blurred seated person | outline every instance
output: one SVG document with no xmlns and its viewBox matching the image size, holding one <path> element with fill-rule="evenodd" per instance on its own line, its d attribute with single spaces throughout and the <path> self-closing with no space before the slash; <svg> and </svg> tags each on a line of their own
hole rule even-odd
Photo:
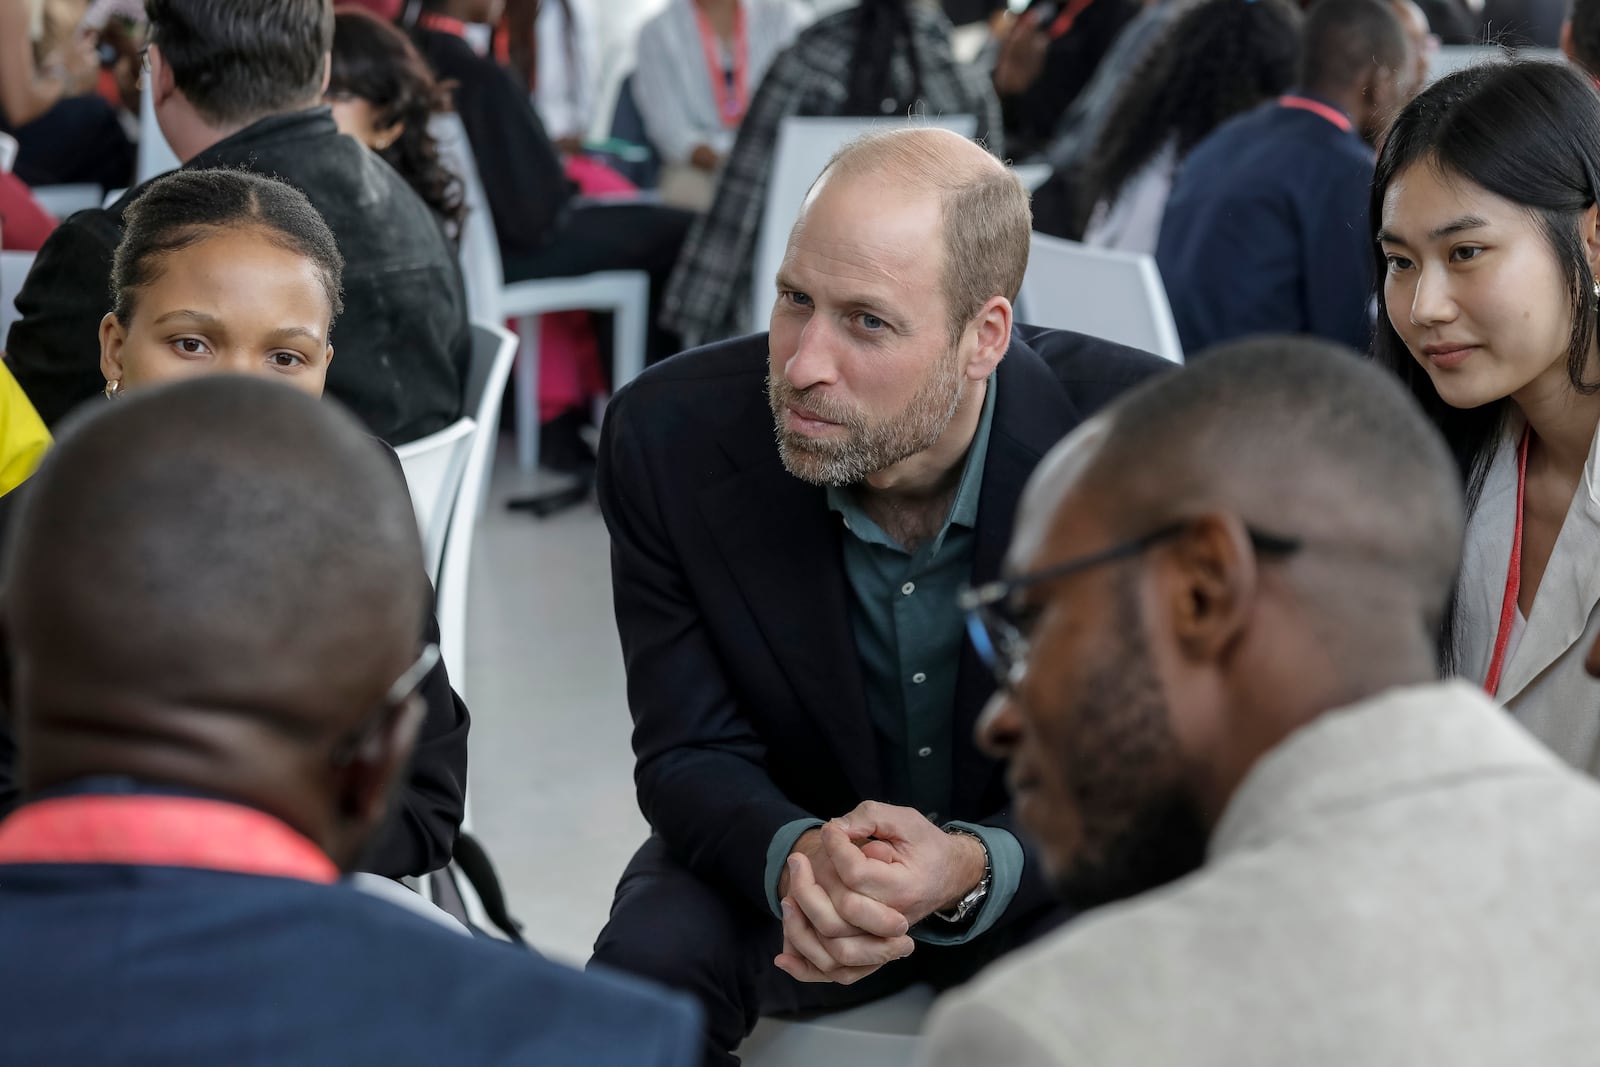
<svg viewBox="0 0 1600 1067">
<path fill-rule="evenodd" d="M 1286 0 L 1202 0 L 1184 9 L 1169 26 L 1142 66 L 1129 77 L 1092 155 L 1083 197 L 1089 212 L 1083 243 L 1096 247 L 1153 255 L 1175 172 L 1192 149 L 1224 121 L 1281 94 L 1294 81 L 1301 13 Z"/>
<path fill-rule="evenodd" d="M 329 82 L 325 95 L 340 131 L 359 140 L 389 163 L 431 210 L 453 243 L 459 243 L 466 207 L 461 179 L 441 160 L 439 147 L 428 126 L 433 114 L 451 110 L 450 92 L 436 81 L 431 70 L 403 30 L 365 11 L 341 7 L 336 13 Z"/>
<path fill-rule="evenodd" d="M 651 143 L 663 159 L 660 190 L 663 201 L 701 213 L 711 206 L 718 174 L 730 150 L 753 93 L 773 61 L 811 17 L 798 0 L 670 0 L 666 7 L 640 30 L 632 90 Z"/>
<path fill-rule="evenodd" d="M 1162 220 L 1156 256 L 1184 350 L 1193 353 L 1218 343 L 1261 333 L 1310 334 L 1366 351 L 1373 325 L 1373 247 L 1366 219 L 1375 160 L 1372 144 L 1390 118 L 1417 91 L 1413 48 L 1393 4 L 1385 0 L 1317 0 L 1303 20 L 1296 89 L 1222 124 L 1193 150 L 1176 177 Z"/>
<path fill-rule="evenodd" d="M 9 1062 L 97 1067 L 133 1063 L 183 1067 L 222 1064 L 472 1064 L 490 1067 L 689 1067 L 697 1029 L 692 1006 L 618 976 L 583 975 L 507 944 L 464 936 L 337 881 L 358 866 L 385 817 L 426 713 L 418 689 L 439 654 L 417 634 L 429 607 L 411 498 L 391 459 L 346 412 L 279 384 L 227 375 L 159 387 L 76 420 L 29 489 L 6 557 L 4 627 L 14 640 L 24 805 L 0 823 L 0 932 L 9 960 L 0 981 L 0 1023 Z M 283 258 L 261 281 L 273 292 L 317 272 Z"/>
<path fill-rule="evenodd" d="M 437 77 L 452 84 L 455 103 L 473 151 L 493 219 L 507 282 L 580 275 L 603 270 L 644 270 L 652 277 L 652 303 L 657 301 L 679 252 L 691 218 L 687 213 L 657 204 L 620 202 L 578 203 L 559 154 L 526 93 L 508 69 L 477 53 L 465 38 L 469 24 L 497 24 L 502 12 L 502 0 L 424 0 L 413 38 Z M 675 350 L 677 342 L 658 334 L 652 341 L 652 355 L 660 359 Z"/>
<path fill-rule="evenodd" d="M 540 0 L 534 26 L 535 46 L 535 67 L 531 81 L 534 105 L 548 134 L 564 155 L 578 154 L 595 123 L 600 59 L 594 12 L 581 0 Z"/>
<path fill-rule="evenodd" d="M 340 132 L 322 98 L 333 34 L 333 13 L 324 0 L 150 0 L 149 78 L 159 128 L 187 170 L 238 166 L 279 177 L 302 190 L 327 221 L 347 265 L 343 314 L 332 337 L 341 357 L 330 369 L 327 390 L 391 445 L 405 443 L 441 429 L 459 418 L 472 341 L 457 258 L 425 204 L 392 168 Z M 138 189 L 108 208 L 83 211 L 63 223 L 42 249 L 16 303 L 22 317 L 12 328 L 5 346 L 14 372 L 47 424 L 53 425 L 73 408 L 96 397 L 105 383 L 93 354 L 123 213 Z"/>
<path fill-rule="evenodd" d="M 258 375 L 320 397 L 334 356 L 330 329 L 341 308 L 342 259 L 328 226 L 302 194 L 284 183 L 239 170 L 184 170 L 154 180 L 127 209 L 123 235 L 112 264 L 113 308 L 99 321 L 99 360 L 106 398 L 118 398 L 170 380 L 215 375 Z M 464 812 L 469 717 L 438 662 L 419 683 L 425 711 L 413 757 L 388 819 L 362 860 L 364 870 L 391 877 L 421 875 L 449 861 Z M 0 814 L 16 803 L 9 741 L 0 715 Z M 437 623 L 428 615 L 419 620 L 421 642 L 438 642 Z M 407 582 L 427 589 L 420 569 Z"/>
<path fill-rule="evenodd" d="M 1012 153 L 1022 159 L 1048 146 L 1064 114 L 1093 76 L 1121 30 L 1141 12 L 1141 4 L 1135 0 L 1033 0 L 1012 24 L 999 50 L 992 77 L 1004 109 L 1007 143 Z"/>
<path fill-rule="evenodd" d="M 862 0 L 803 29 L 791 47 L 780 53 L 757 90 L 728 157 L 709 212 L 695 220 L 665 297 L 665 324 L 691 345 L 730 338 L 750 332 L 753 263 L 779 127 L 790 116 L 843 116 L 897 120 L 909 115 L 976 115 L 978 139 L 998 158 L 1006 158 L 999 104 L 986 76 L 957 61 L 950 49 L 950 23 L 932 0 Z"/>
<path fill-rule="evenodd" d="M 1057 895 L 1095 910 L 954 994 L 931 1015 L 925 1067 L 1095 1067 L 1432 1064 L 1478 1067 L 1590 1064 L 1600 1040 L 1600 959 L 1592 949 L 1600 930 L 1600 789 L 1545 748 L 1473 682 L 1439 680 L 1437 632 L 1450 607 L 1463 545 L 1463 492 L 1453 453 L 1402 384 L 1352 351 L 1312 339 L 1271 337 L 1228 345 L 1128 398 L 1046 457 L 1026 494 L 1003 580 L 978 601 L 1003 654 L 993 660 L 1006 688 L 979 725 L 984 747 L 1008 759 L 1016 812 L 1038 842 Z"/>
<path fill-rule="evenodd" d="M 134 173 L 135 151 L 111 104 L 94 93 L 100 78 L 100 62 L 93 35 L 79 32 L 76 19 L 70 27 L 46 26 L 44 0 L 0 0 L 0 132 L 14 136 L 21 147 L 13 169 L 18 178 L 32 186 L 88 182 L 107 188 L 127 187 Z M 54 42 L 42 56 L 35 45 L 43 43 L 49 29 Z M 71 18 L 73 11 L 54 16 Z M 75 12 L 81 20 L 81 3 Z"/>
</svg>

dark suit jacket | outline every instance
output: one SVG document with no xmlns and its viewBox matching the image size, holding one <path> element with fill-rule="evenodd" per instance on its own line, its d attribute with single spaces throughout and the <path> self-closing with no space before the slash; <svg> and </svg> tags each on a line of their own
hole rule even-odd
<svg viewBox="0 0 1600 1067">
<path fill-rule="evenodd" d="M 217 1065 L 559 1067 L 691 1067 L 699 1062 L 701 1041 L 696 1009 L 688 999 L 616 974 L 577 972 L 506 943 L 466 936 L 349 887 L 214 870 L 108 864 L 0 864 L 0 941 L 8 964 L 0 972 L 0 1028 L 6 1064 L 142 1067 L 213 1067 Z"/>
<path fill-rule="evenodd" d="M 626 664 L 640 807 L 654 830 L 688 869 L 765 911 L 765 853 L 775 832 L 791 819 L 836 817 L 885 794 L 851 624 L 839 522 L 826 505 L 825 492 L 786 473 L 778 456 L 765 389 L 767 337 L 758 334 L 685 353 L 650 369 L 616 396 L 605 420 L 599 457 L 599 498 L 611 536 L 615 609 Z M 1020 327 L 997 373 L 997 394 L 980 504 L 973 581 L 996 577 L 1008 544 L 1020 491 L 1043 454 L 1104 403 L 1170 364 L 1140 352 L 1077 334 Z M 955 709 L 953 818 L 1013 829 L 1000 765 L 979 752 L 972 737 L 977 718 L 993 690 L 992 677 L 967 644 L 959 670 Z M 1020 917 L 1049 899 L 1030 854 L 1021 887 L 1002 922 Z"/>
<path fill-rule="evenodd" d="M 329 111 L 321 108 L 264 118 L 194 157 L 185 169 L 242 167 L 287 181 L 301 190 L 327 221 L 345 260 L 344 311 L 332 329 L 335 356 L 327 375 L 327 394 L 341 401 L 377 435 L 392 444 L 406 443 L 443 428 L 460 417 L 471 346 L 463 284 L 458 263 L 431 211 L 387 163 L 338 130 Z M 142 186 L 107 208 L 79 212 L 63 223 L 46 242 L 15 302 L 22 315 L 3 342 L 9 367 L 45 422 L 52 427 L 77 405 L 98 395 L 105 384 L 99 365 L 98 325 L 111 305 L 110 280 L 112 255 L 122 235 L 122 216 Z"/>
</svg>

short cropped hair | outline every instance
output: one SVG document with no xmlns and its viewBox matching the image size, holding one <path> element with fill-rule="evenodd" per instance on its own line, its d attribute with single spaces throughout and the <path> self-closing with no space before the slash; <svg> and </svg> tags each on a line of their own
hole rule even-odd
<svg viewBox="0 0 1600 1067">
<path fill-rule="evenodd" d="M 173 72 L 176 86 L 203 117 L 216 124 L 246 124 L 271 115 L 303 107 L 320 97 L 326 60 L 332 46 L 335 19 L 331 0 L 146 0 L 150 39 Z"/>
<path fill-rule="evenodd" d="M 1384 0 L 1315 0 L 1302 26 L 1298 84 L 1309 91 L 1331 94 L 1348 88 L 1360 80 L 1373 65 L 1397 71 L 1403 66 L 1409 47 L 1405 31 L 1392 5 Z"/>
<path fill-rule="evenodd" d="M 1014 173 L 995 160 L 992 165 L 975 164 L 953 157 L 945 130 L 896 129 L 865 134 L 839 150 L 823 170 L 823 176 L 837 170 L 847 175 L 889 171 L 913 190 L 939 194 L 945 253 L 943 284 L 952 341 L 958 337 L 986 302 L 998 294 L 1015 303 L 1027 268 L 1033 219 L 1028 194 Z"/>
</svg>

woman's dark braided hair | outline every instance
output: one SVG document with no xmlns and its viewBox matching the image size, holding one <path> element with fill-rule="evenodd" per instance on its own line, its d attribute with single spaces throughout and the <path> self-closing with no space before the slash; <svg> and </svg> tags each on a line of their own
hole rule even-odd
<svg viewBox="0 0 1600 1067">
<path fill-rule="evenodd" d="M 850 64 L 850 79 L 844 113 L 848 115 L 903 114 L 922 95 L 923 83 L 921 62 L 917 50 L 911 5 L 919 0 L 861 0 L 858 6 L 856 36 Z M 903 100 L 894 92 L 893 59 L 902 49 L 909 59 L 912 75 L 911 96 Z"/>
<path fill-rule="evenodd" d="M 374 108 L 376 121 L 380 128 L 402 123 L 402 131 L 392 143 L 379 152 L 444 223 L 450 238 L 457 238 L 467 210 L 461 180 L 445 166 L 427 123 L 434 113 L 451 109 L 449 89 L 435 80 L 425 61 L 402 31 L 363 10 L 340 10 L 336 15 L 329 94 L 344 93 L 367 101 Z"/>
<path fill-rule="evenodd" d="M 1300 14 L 1287 0 L 1201 0 L 1176 16 L 1118 95 L 1089 161 L 1081 205 L 1085 216 L 1100 202 L 1114 203 L 1124 186 L 1169 143 L 1174 143 L 1179 161 L 1223 121 L 1285 91 L 1294 81 L 1298 49 Z"/>
</svg>

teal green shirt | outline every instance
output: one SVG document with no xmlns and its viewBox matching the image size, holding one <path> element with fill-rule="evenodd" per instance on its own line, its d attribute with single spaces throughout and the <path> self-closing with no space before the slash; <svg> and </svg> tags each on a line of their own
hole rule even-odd
<svg viewBox="0 0 1600 1067">
<path fill-rule="evenodd" d="M 994 408 L 995 384 L 991 377 L 977 428 L 949 514 L 937 535 L 914 551 L 907 551 L 870 519 L 848 489 L 829 488 L 828 503 L 844 524 L 843 561 L 850 590 L 853 633 L 863 673 L 867 709 L 876 735 L 887 795 L 873 799 L 920 810 L 938 825 L 972 830 L 983 839 L 991 865 L 991 887 L 976 917 L 956 928 L 932 918 L 912 932 L 915 938 L 932 943 L 961 943 L 989 929 L 1014 896 L 1023 866 L 1021 845 L 1005 830 L 945 820 L 953 793 L 954 701 L 964 628 L 956 594 L 971 578 L 976 542 L 976 524 Z M 768 853 L 769 903 L 778 911 L 776 889 L 784 863 L 800 835 L 820 822 L 800 819 L 781 828 Z"/>
</svg>

